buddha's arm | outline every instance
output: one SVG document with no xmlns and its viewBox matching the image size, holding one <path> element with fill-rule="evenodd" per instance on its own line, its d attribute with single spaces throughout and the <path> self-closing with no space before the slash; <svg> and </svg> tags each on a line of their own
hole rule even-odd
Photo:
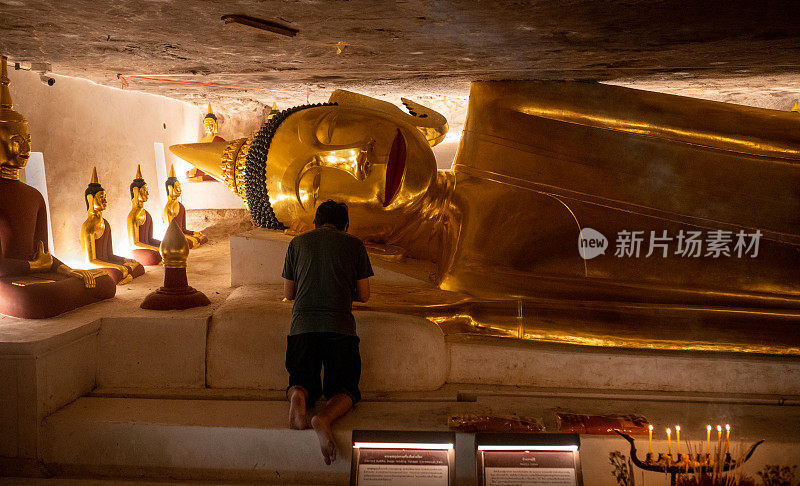
<svg viewBox="0 0 800 486">
<path fill-rule="evenodd" d="M 114 268 L 122 272 L 123 278 L 127 276 L 129 272 L 128 268 L 124 265 L 102 260 L 97 256 L 96 249 L 96 240 L 92 231 L 88 230 L 84 227 L 82 230 L 82 245 L 85 257 L 88 262 L 101 267 L 105 267 Z"/>
<path fill-rule="evenodd" d="M 130 244 L 135 247 L 147 249 L 155 251 L 159 251 L 159 248 L 144 242 L 140 241 L 140 227 L 135 212 L 132 211 L 127 220 L 128 232 Z"/>
</svg>

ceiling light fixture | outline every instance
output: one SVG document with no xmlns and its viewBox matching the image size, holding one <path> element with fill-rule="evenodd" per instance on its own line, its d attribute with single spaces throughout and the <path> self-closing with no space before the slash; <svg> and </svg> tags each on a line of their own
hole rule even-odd
<svg viewBox="0 0 800 486">
<path fill-rule="evenodd" d="M 227 14 L 220 17 L 226 24 L 230 23 L 234 23 L 272 32 L 289 37 L 295 36 L 299 31 L 299 30 L 274 21 L 261 19 L 246 15 L 234 14 Z"/>
</svg>

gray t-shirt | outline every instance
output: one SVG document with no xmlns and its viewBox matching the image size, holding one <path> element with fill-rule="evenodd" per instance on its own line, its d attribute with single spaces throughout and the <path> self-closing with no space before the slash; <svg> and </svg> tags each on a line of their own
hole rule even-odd
<svg viewBox="0 0 800 486">
<path fill-rule="evenodd" d="M 321 227 L 291 239 L 288 247 L 282 277 L 294 281 L 296 290 L 290 335 L 312 332 L 334 332 L 356 336 L 355 321 L 351 311 L 353 299 L 356 295 L 356 281 L 369 277 L 374 275 L 365 246 L 358 238 L 333 228 Z"/>
</svg>

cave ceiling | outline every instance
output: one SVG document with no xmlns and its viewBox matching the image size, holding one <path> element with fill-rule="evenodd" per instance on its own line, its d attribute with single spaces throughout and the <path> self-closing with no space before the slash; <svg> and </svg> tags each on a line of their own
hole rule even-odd
<svg viewBox="0 0 800 486">
<path fill-rule="evenodd" d="M 389 1 L 362 0 L 224 1 L 156 0 L 0 0 L 0 52 L 19 62 L 49 62 L 54 73 L 85 78 L 104 85 L 134 89 L 200 104 L 209 99 L 226 113 L 257 112 L 276 103 L 281 106 L 324 101 L 333 89 L 345 88 L 395 101 L 401 96 L 434 102 L 452 115 L 462 109 L 472 79 L 569 79 L 596 80 L 714 99 L 755 100 L 751 104 L 769 104 L 770 96 L 782 103 L 800 90 L 800 13 L 797 2 L 709 1 L 590 1 L 560 0 L 492 2 L 431 0 Z M 298 29 L 292 37 L 220 20 L 226 14 L 246 15 Z M 230 87 L 170 83 L 166 80 L 234 86 Z M 155 82 L 130 76 L 152 77 Z"/>
</svg>

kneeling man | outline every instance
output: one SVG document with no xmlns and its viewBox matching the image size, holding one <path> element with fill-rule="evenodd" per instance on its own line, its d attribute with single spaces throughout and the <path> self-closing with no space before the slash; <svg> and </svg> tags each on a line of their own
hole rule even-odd
<svg viewBox="0 0 800 486">
<path fill-rule="evenodd" d="M 285 298 L 294 301 L 290 334 L 287 339 L 286 366 L 290 376 L 287 394 L 290 404 L 290 427 L 297 429 L 308 429 L 306 414 L 307 406 L 312 406 L 323 394 L 327 400 L 326 407 L 311 419 L 311 425 L 318 435 L 325 464 L 330 465 L 336 458 L 336 449 L 331 427 L 332 422 L 349 411 L 360 398 L 359 384 L 361 369 L 359 343 L 351 310 L 353 301 L 367 302 L 370 292 L 368 279 L 373 273 L 366 250 L 360 239 L 346 233 L 349 223 L 347 205 L 328 200 L 318 207 L 314 222 L 316 229 L 293 238 L 288 247 L 283 272 Z M 319 377 L 324 367 L 324 379 Z"/>
</svg>

